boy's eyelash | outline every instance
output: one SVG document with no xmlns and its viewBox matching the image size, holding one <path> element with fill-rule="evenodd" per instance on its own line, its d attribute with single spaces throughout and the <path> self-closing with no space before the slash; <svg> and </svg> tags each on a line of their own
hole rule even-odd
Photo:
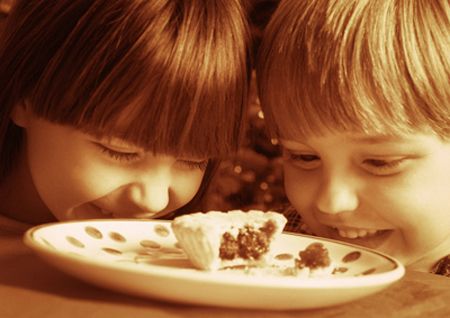
<svg viewBox="0 0 450 318">
<path fill-rule="evenodd" d="M 400 165 L 403 161 L 403 159 L 394 160 L 390 161 L 379 159 L 367 159 L 363 161 L 365 162 L 363 163 L 368 164 L 374 167 L 374 168 L 383 169 L 387 169 L 396 167 Z"/>
<path fill-rule="evenodd" d="M 309 154 L 294 154 L 292 153 L 289 155 L 292 160 L 301 160 L 306 162 L 315 161 L 313 160 L 318 160 L 319 158 L 318 156 Z"/>
<path fill-rule="evenodd" d="M 403 171 L 407 166 L 408 161 L 407 158 L 399 158 L 397 159 L 384 160 L 382 159 L 367 159 L 363 161 L 363 166 L 365 170 L 372 174 L 380 176 L 388 176 L 395 175 Z"/>
<path fill-rule="evenodd" d="M 316 155 L 312 154 L 304 153 L 295 153 L 288 151 L 285 152 L 289 160 L 296 161 L 311 162 L 316 160 L 320 160 L 320 157 Z"/>
</svg>

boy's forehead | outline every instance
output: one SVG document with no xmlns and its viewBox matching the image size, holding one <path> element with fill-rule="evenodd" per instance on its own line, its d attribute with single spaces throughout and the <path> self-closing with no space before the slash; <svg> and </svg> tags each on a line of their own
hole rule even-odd
<svg viewBox="0 0 450 318">
<path fill-rule="evenodd" d="M 298 136 L 295 138 L 280 138 L 279 141 L 285 148 L 295 148 L 301 146 L 305 142 L 318 138 L 323 139 L 340 137 L 353 143 L 372 145 L 371 144 L 391 143 L 406 142 L 419 139 L 425 137 L 433 136 L 436 137 L 435 133 L 430 131 L 426 132 L 402 133 L 395 134 L 377 133 L 344 132 L 330 131 L 329 132 L 321 135 Z"/>
<path fill-rule="evenodd" d="M 358 139 L 362 142 L 375 142 L 392 141 L 395 139 L 402 138 L 412 134 L 436 134 L 436 130 L 429 124 L 424 122 L 416 122 L 412 123 L 405 119 L 396 118 L 396 119 L 373 116 L 362 116 L 361 118 L 348 116 L 322 116 L 319 110 L 311 110 L 308 105 L 306 111 L 297 113 L 279 111 L 278 113 L 272 113 L 272 117 L 268 121 L 273 130 L 274 134 L 278 139 L 293 140 L 303 140 L 315 137 L 321 137 L 329 135 L 342 134 L 347 134 L 348 138 Z"/>
</svg>

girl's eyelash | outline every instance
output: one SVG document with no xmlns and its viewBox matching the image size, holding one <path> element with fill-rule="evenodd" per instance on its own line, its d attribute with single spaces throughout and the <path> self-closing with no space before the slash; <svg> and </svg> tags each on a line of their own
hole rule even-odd
<svg viewBox="0 0 450 318">
<path fill-rule="evenodd" d="M 103 145 L 104 144 L 96 143 L 102 153 L 104 153 L 113 159 L 119 161 L 131 161 L 135 160 L 139 158 L 139 154 L 135 152 L 122 152 L 114 150 Z M 206 169 L 209 161 L 208 160 L 200 161 L 182 160 L 178 160 L 182 165 L 190 169 L 198 169 L 202 170 L 202 171 Z"/>
<path fill-rule="evenodd" d="M 179 160 L 180 163 L 184 165 L 190 169 L 198 169 L 202 170 L 202 171 L 206 169 L 208 164 L 208 160 L 200 161 L 181 160 Z"/>
<path fill-rule="evenodd" d="M 136 153 L 130 152 L 121 152 L 113 150 L 101 144 L 97 144 L 101 151 L 102 152 L 106 154 L 113 159 L 120 161 L 132 161 L 138 158 L 140 156 Z"/>
</svg>

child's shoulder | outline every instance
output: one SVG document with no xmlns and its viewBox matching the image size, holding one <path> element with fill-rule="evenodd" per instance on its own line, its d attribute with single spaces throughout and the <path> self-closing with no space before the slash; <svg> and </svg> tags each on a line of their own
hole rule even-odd
<svg viewBox="0 0 450 318">
<path fill-rule="evenodd" d="M 22 234 L 27 230 L 32 227 L 32 225 L 20 222 L 7 217 L 0 214 L 0 236 L 6 233 L 7 234 Z"/>
<path fill-rule="evenodd" d="M 287 219 L 288 220 L 286 225 L 283 231 L 313 235 L 313 234 L 306 224 L 307 223 L 304 223 L 301 216 L 297 211 L 297 210 L 290 205 L 284 208 L 283 207 L 282 213 Z"/>
<path fill-rule="evenodd" d="M 445 276 L 446 277 L 450 277 L 450 254 L 448 255 L 437 262 L 432 271 L 432 273 Z"/>
</svg>

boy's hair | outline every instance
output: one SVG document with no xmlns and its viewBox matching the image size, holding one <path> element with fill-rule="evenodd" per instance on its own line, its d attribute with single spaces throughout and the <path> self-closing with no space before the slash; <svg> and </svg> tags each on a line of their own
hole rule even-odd
<svg viewBox="0 0 450 318">
<path fill-rule="evenodd" d="M 19 0 L 11 11 L 0 47 L 0 94 L 1 116 L 0 133 L 1 167 L 0 180 L 8 171 L 20 146 L 22 131 L 9 121 L 11 110 L 16 103 L 25 103 L 39 116 L 58 124 L 69 125 L 90 133 L 123 138 L 156 153 L 173 155 L 217 158 L 237 151 L 241 138 L 249 81 L 249 33 L 244 6 L 237 0 L 190 1 L 177 0 L 148 1 L 136 0 L 61 0 L 55 1 Z"/>
<path fill-rule="evenodd" d="M 273 136 L 292 138 L 323 133 L 327 130 L 371 132 L 391 134 L 421 130 L 431 131 L 445 138 L 450 138 L 450 2 L 446 0 L 289 0 L 283 0 L 274 14 L 265 32 L 260 49 L 257 66 L 257 77 L 260 100 L 269 129 Z"/>
</svg>

